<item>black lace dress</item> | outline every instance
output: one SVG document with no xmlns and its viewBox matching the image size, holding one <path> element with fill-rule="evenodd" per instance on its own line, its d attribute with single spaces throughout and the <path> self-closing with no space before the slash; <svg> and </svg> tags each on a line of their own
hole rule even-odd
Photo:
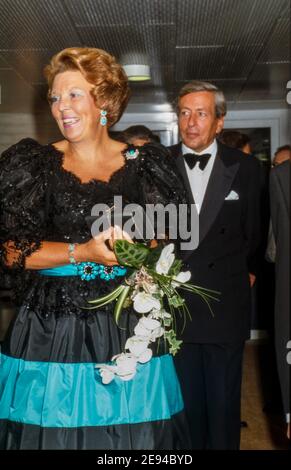
<svg viewBox="0 0 291 470">
<path fill-rule="evenodd" d="M 181 394 L 171 356 L 164 350 L 154 351 L 153 357 L 147 364 L 141 364 L 133 380 L 126 382 L 117 378 L 107 385 L 103 384 L 96 363 L 108 363 L 114 354 L 119 354 L 124 348 L 126 337 L 131 336 L 138 317 L 129 309 L 122 314 L 121 327 L 117 327 L 113 318 L 111 304 L 94 311 L 82 309 L 87 300 L 98 297 L 112 290 L 121 280 L 120 276 L 108 281 L 98 278 L 86 281 L 77 276 L 46 276 L 35 270 L 24 270 L 25 258 L 40 247 L 42 240 L 83 243 L 91 237 L 90 229 L 85 219 L 94 205 L 101 202 L 111 204 L 115 195 L 122 195 L 125 201 L 144 205 L 148 203 L 184 203 L 184 193 L 165 149 L 160 146 L 152 145 L 142 147 L 137 158 L 125 161 L 124 166 L 112 175 L 108 183 L 96 180 L 84 183 L 62 167 L 63 154 L 50 145 L 43 146 L 31 139 L 24 139 L 3 153 L 0 162 L 0 202 L 1 206 L 0 227 L 1 276 L 10 276 L 13 280 L 14 291 L 17 307 L 17 314 L 9 329 L 2 347 L 0 370 L 0 449 L 186 449 L 188 444 Z M 20 254 L 11 270 L 4 267 L 8 240 L 12 241 Z"/>
</svg>

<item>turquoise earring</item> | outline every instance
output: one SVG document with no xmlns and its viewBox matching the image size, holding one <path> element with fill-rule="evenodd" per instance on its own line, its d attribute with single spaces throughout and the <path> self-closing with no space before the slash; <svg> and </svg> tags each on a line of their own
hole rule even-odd
<svg viewBox="0 0 291 470">
<path fill-rule="evenodd" d="M 101 126 L 106 126 L 107 122 L 107 111 L 105 110 L 101 110 L 100 115 L 100 122 Z"/>
</svg>

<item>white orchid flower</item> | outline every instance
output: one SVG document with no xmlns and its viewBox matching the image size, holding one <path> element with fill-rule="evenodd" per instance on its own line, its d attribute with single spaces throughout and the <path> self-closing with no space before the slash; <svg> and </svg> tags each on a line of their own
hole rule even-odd
<svg viewBox="0 0 291 470">
<path fill-rule="evenodd" d="M 166 275 L 171 267 L 175 259 L 175 256 L 173 252 L 174 250 L 174 244 L 172 243 L 168 245 L 162 250 L 159 260 L 156 264 L 156 271 L 159 275 L 160 274 Z"/>
<path fill-rule="evenodd" d="M 153 330 L 150 337 L 151 342 L 153 342 L 158 338 L 164 335 L 164 331 L 165 331 L 163 327 L 159 326 L 159 327 Z"/>
<path fill-rule="evenodd" d="M 136 373 L 136 371 L 137 359 L 130 354 L 124 353 L 121 354 L 115 357 L 116 365 L 116 373 L 120 378 L 121 379 L 125 381 L 130 380 L 133 378 Z"/>
<path fill-rule="evenodd" d="M 133 303 L 133 307 L 136 312 L 144 314 L 145 313 L 150 312 L 153 308 L 158 309 L 159 309 L 161 305 L 159 300 L 155 298 L 151 295 L 144 292 L 139 292 L 138 294 L 134 296 Z"/>
<path fill-rule="evenodd" d="M 191 273 L 190 271 L 186 271 L 184 272 L 180 272 L 177 276 L 173 276 L 172 286 L 174 287 L 178 287 L 179 285 L 179 283 L 185 283 L 189 281 L 191 277 Z M 179 282 L 178 283 L 176 282 L 175 281 L 175 280 Z"/>
<path fill-rule="evenodd" d="M 147 348 L 138 358 L 138 362 L 140 363 L 144 363 L 148 362 L 152 358 L 152 354 L 153 354 L 151 349 L 149 348 Z"/>
<path fill-rule="evenodd" d="M 158 319 L 161 318 L 161 319 L 170 318 L 172 317 L 170 313 L 166 312 L 166 310 L 164 309 L 156 310 L 158 309 L 153 309 L 149 315 L 147 316 L 154 319 Z"/>
<path fill-rule="evenodd" d="M 102 383 L 105 384 L 109 384 L 114 379 L 116 368 L 116 366 L 112 366 L 104 364 L 95 367 L 98 368 L 99 368 L 100 372 L 100 375 L 102 379 Z"/>
<path fill-rule="evenodd" d="M 139 321 L 134 330 L 135 334 L 145 341 L 150 342 L 154 342 L 156 339 L 164 334 L 164 329 L 161 325 L 160 321 L 149 317 L 142 317 Z"/>
<path fill-rule="evenodd" d="M 158 320 L 143 316 L 139 321 L 140 324 L 145 328 L 149 330 L 152 330 L 157 328 L 160 326 L 160 322 Z"/>
<path fill-rule="evenodd" d="M 148 329 L 139 322 L 138 323 L 134 329 L 134 332 L 136 336 L 144 337 L 145 338 L 146 338 L 148 342 L 151 334 L 151 330 Z"/>
<path fill-rule="evenodd" d="M 135 335 L 146 337 L 148 340 L 151 335 L 152 331 L 161 326 L 160 322 L 150 317 L 145 317 L 144 315 L 139 321 L 134 330 Z"/>
<path fill-rule="evenodd" d="M 127 339 L 125 346 L 125 349 L 127 349 L 137 358 L 148 348 L 149 340 L 149 339 L 143 336 L 139 336 L 135 335 Z"/>
</svg>

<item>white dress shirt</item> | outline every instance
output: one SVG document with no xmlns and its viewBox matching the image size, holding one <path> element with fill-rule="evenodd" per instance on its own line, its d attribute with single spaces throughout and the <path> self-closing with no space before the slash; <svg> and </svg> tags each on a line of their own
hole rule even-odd
<svg viewBox="0 0 291 470">
<path fill-rule="evenodd" d="M 196 153 L 197 155 L 206 154 L 211 154 L 207 164 L 204 170 L 200 170 L 199 164 L 196 164 L 193 169 L 190 169 L 187 163 L 185 161 L 185 165 L 191 188 L 194 199 L 198 213 L 200 213 L 207 186 L 209 181 L 210 176 L 214 163 L 217 152 L 217 141 L 215 140 L 205 149 L 199 153 L 192 150 L 182 143 L 182 151 L 183 155 L 189 153 Z"/>
</svg>

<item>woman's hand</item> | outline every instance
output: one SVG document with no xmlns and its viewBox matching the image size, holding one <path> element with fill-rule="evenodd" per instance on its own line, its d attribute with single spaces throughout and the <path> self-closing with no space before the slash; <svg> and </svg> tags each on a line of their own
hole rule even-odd
<svg viewBox="0 0 291 470">
<path fill-rule="evenodd" d="M 116 226 L 115 227 L 111 227 L 90 240 L 86 243 L 82 244 L 76 246 L 74 254 L 75 258 L 77 262 L 82 261 L 89 261 L 98 263 L 110 266 L 119 264 L 113 250 L 114 242 L 119 239 L 125 239 L 131 242 L 132 241 L 126 232 L 123 232 L 120 227 Z"/>
<path fill-rule="evenodd" d="M 120 239 L 124 239 L 130 242 L 130 243 L 134 243 L 133 242 L 129 235 L 118 226 L 117 225 L 113 227 L 112 237 L 108 240 L 108 244 L 111 250 L 115 249 L 114 248 L 114 243 L 115 241 Z"/>
<path fill-rule="evenodd" d="M 129 236 L 118 227 L 111 227 L 86 243 L 76 244 L 73 252 L 73 256 L 76 262 L 83 262 L 90 261 L 110 266 L 119 264 L 113 250 L 114 241 L 118 239 L 125 239 L 132 242 Z M 46 269 L 65 265 L 70 262 L 69 244 L 62 242 L 43 241 L 40 248 L 25 258 L 25 269 L 32 270 Z M 6 266 L 12 268 L 16 265 L 21 254 L 13 241 L 8 241 L 4 246 L 6 250 Z"/>
</svg>

